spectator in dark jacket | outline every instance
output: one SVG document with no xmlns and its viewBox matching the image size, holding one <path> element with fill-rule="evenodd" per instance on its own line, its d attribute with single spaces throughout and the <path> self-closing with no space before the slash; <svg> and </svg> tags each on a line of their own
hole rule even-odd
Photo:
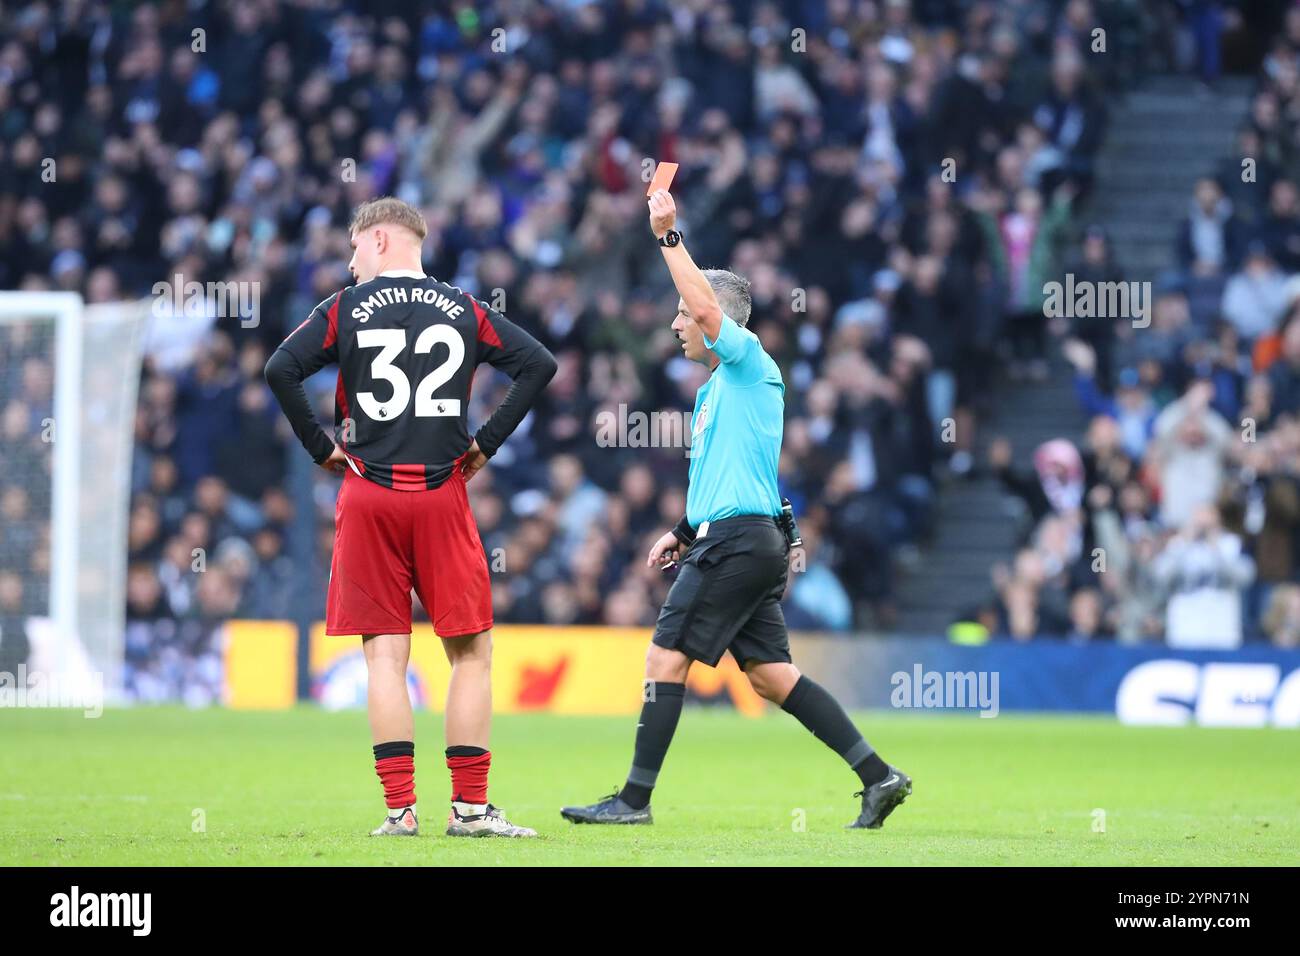
<svg viewBox="0 0 1300 956">
<path fill-rule="evenodd" d="M 1236 267 L 1240 253 L 1240 238 L 1238 225 L 1233 215 L 1231 205 L 1226 199 L 1217 181 L 1209 176 L 1198 179 L 1188 216 L 1180 223 L 1177 250 L 1179 263 L 1185 271 L 1200 276 L 1216 276 L 1225 275 Z"/>
</svg>

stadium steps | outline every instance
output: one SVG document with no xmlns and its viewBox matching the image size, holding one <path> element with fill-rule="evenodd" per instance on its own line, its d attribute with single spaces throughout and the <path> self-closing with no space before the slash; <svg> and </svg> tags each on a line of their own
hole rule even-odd
<svg viewBox="0 0 1300 956">
<path fill-rule="evenodd" d="M 1233 151 L 1237 129 L 1248 113 L 1251 80 L 1241 77 L 1226 77 L 1213 92 L 1207 92 L 1190 76 L 1153 77 L 1113 106 L 1106 141 L 1096 163 L 1096 185 L 1084 220 L 1104 223 L 1112 236 L 1116 260 L 1123 264 L 1129 280 L 1154 281 L 1172 264 L 1178 225 L 1186 213 L 1196 178 L 1215 170 L 1222 159 Z"/>
<path fill-rule="evenodd" d="M 1116 260 L 1123 264 L 1129 280 L 1154 280 L 1173 263 L 1177 226 L 1186 212 L 1196 178 L 1214 169 L 1233 148 L 1236 129 L 1247 113 L 1250 80 L 1227 77 L 1213 93 L 1203 92 L 1194 78 L 1154 77 L 1113 105 L 1107 141 L 1098 159 L 1091 204 L 1078 221 L 1104 223 L 1112 237 Z M 940 636 L 958 615 L 988 598 L 992 591 L 990 572 L 995 563 L 1010 561 L 1027 521 L 1021 503 L 1003 493 L 999 482 L 979 468 L 972 478 L 949 482 L 940 494 L 933 536 L 907 570 L 901 569 L 895 584 L 896 632 Z M 989 441 L 1003 434 L 1011 440 L 1015 464 L 1027 468 L 1036 445 L 1059 436 L 1080 442 L 1086 422 L 1075 401 L 1070 368 L 1058 355 L 1052 356 L 1050 381 L 1039 383 L 999 381 L 991 414 L 981 427 L 975 460 L 983 466 Z"/>
<path fill-rule="evenodd" d="M 1034 449 L 1042 442 L 1059 436 L 1079 440 L 1085 423 L 1076 402 L 1068 366 L 1059 357 L 1052 360 L 1050 380 L 1042 383 L 1000 381 L 993 409 L 982 428 L 975 455 L 978 467 L 968 479 L 951 481 L 941 490 L 933 534 L 913 568 L 899 572 L 895 587 L 898 633 L 941 636 L 955 619 L 989 597 L 992 591 L 990 572 L 996 563 L 1010 561 L 1024 527 L 1025 513 L 1020 501 L 1005 494 L 999 481 L 986 472 L 987 444 L 1003 435 L 1011 441 L 1016 466 L 1027 467 Z"/>
</svg>

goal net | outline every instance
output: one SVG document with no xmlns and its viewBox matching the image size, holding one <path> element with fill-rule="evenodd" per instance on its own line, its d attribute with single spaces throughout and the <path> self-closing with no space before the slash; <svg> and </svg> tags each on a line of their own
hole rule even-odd
<svg viewBox="0 0 1300 956">
<path fill-rule="evenodd" d="M 85 306 L 76 293 L 0 292 L 0 463 L 0 668 L 10 689 L 22 688 L 25 706 L 87 706 L 90 700 L 119 700 L 122 677 L 127 535 L 132 446 L 142 341 L 150 302 Z"/>
</svg>

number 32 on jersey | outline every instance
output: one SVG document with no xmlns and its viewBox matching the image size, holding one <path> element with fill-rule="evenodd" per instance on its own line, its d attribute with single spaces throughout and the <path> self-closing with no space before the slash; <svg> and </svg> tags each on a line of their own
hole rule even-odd
<svg viewBox="0 0 1300 956">
<path fill-rule="evenodd" d="M 371 366 L 372 377 L 390 382 L 393 392 L 387 401 L 378 401 L 373 392 L 359 392 L 356 396 L 359 406 L 371 419 L 391 421 L 405 411 L 411 399 L 412 389 L 407 375 L 393 362 L 406 346 L 406 331 L 401 329 L 364 329 L 356 332 L 357 347 L 381 349 Z M 461 399 L 435 399 L 432 394 L 453 377 L 464 361 L 466 350 L 462 336 L 450 325 L 434 324 L 423 329 L 416 338 L 413 349 L 415 354 L 429 354 L 435 344 L 445 344 L 448 349 L 447 359 L 421 380 L 415 390 L 414 414 L 419 417 L 459 416 L 461 412 Z"/>
</svg>

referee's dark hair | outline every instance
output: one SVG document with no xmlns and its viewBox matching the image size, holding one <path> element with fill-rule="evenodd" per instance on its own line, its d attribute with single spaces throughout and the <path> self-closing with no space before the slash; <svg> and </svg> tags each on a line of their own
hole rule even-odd
<svg viewBox="0 0 1300 956">
<path fill-rule="evenodd" d="M 748 279 L 729 271 L 717 269 L 710 269 L 701 271 L 717 296 L 720 306 L 725 314 L 731 318 L 742 328 L 746 327 L 751 314 L 751 306 L 750 283 Z"/>
</svg>

